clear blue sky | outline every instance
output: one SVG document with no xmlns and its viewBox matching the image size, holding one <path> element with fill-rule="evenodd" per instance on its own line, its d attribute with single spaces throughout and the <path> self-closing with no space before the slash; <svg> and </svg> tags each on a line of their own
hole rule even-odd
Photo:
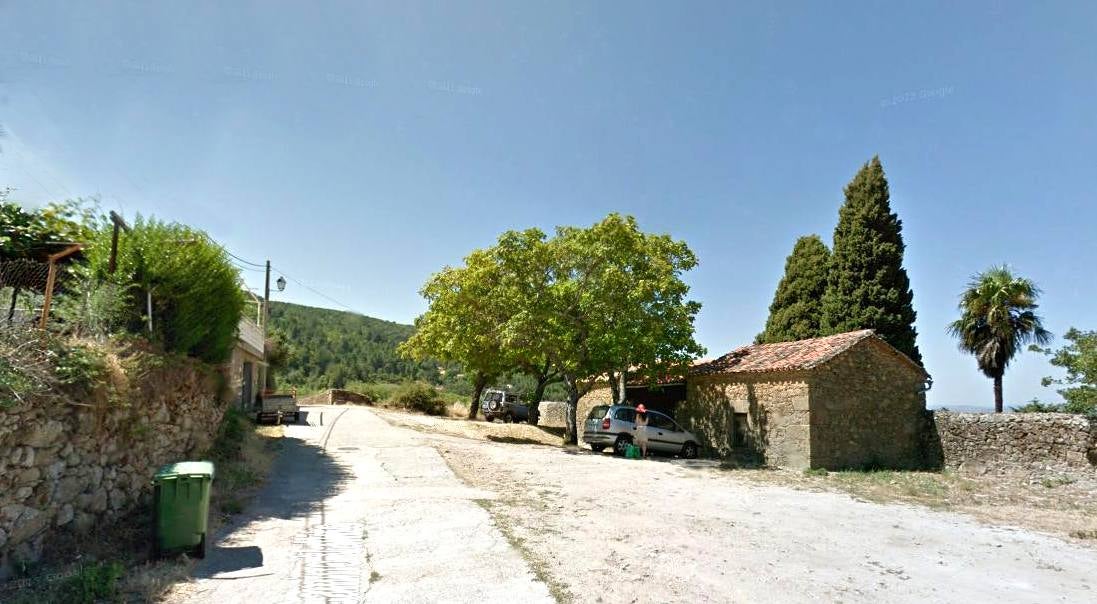
<svg viewBox="0 0 1097 604">
<path fill-rule="evenodd" d="M 943 332 L 970 274 L 1004 261 L 1042 285 L 1045 324 L 1059 336 L 1071 325 L 1095 330 L 1097 189 L 1097 3 L 811 3 L 464 2 L 442 3 L 89 3 L 0 2 L 0 183 L 17 186 L 16 199 L 32 204 L 73 196 L 100 196 L 103 207 L 198 225 L 246 259 L 265 260 L 362 313 L 408 323 L 425 307 L 415 292 L 428 275 L 510 228 L 592 223 L 611 210 L 634 214 L 646 229 L 688 240 L 702 264 L 687 277 L 703 307 L 697 324 L 699 340 L 715 355 L 749 342 L 762 326 L 786 256 L 797 236 L 817 232 L 829 243 L 844 185 L 872 154 L 881 155 L 904 228 L 922 354 L 936 381 L 930 403 L 990 404 L 991 385 Z M 1043 357 L 1026 352 L 1005 376 L 1007 405 L 1055 394 L 1038 383 L 1052 369 Z M 332 307 L 331 303 L 291 283 L 281 299 Z M 247 274 L 250 286 L 262 286 L 259 274 Z"/>
</svg>

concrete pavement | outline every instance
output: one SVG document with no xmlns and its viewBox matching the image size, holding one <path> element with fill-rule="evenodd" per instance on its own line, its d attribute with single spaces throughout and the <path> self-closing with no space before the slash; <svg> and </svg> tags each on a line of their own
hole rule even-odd
<svg viewBox="0 0 1097 604">
<path fill-rule="evenodd" d="M 168 602 L 213 602 L 261 601 L 265 604 L 308 602 L 471 602 L 496 601 L 553 602 L 546 585 L 537 579 L 520 553 L 510 545 L 477 500 L 494 499 L 494 492 L 469 488 L 456 477 L 439 454 L 415 432 L 392 427 L 363 407 L 310 407 L 308 425 L 287 426 L 284 449 L 273 469 L 271 480 L 240 519 L 225 530 L 207 559 L 198 564 L 194 580 L 175 589 Z"/>
</svg>

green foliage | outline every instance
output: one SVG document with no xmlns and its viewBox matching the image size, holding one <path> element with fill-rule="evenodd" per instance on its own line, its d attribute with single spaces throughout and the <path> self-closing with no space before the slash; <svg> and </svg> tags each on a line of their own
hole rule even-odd
<svg viewBox="0 0 1097 604">
<path fill-rule="evenodd" d="M 241 458 L 243 444 L 247 431 L 251 429 L 250 419 L 241 411 L 234 407 L 229 407 L 225 412 L 209 452 L 209 456 L 214 463 L 235 461 Z"/>
<path fill-rule="evenodd" d="M 63 243 L 86 242 L 91 238 L 94 226 L 97 222 L 95 208 L 79 200 L 75 200 L 52 204 L 40 209 L 26 209 L 18 204 L 7 200 L 11 190 L 0 190 L 0 259 L 27 258 L 43 260 L 51 253 L 60 251 Z"/>
<path fill-rule="evenodd" d="M 431 415 L 444 415 L 446 411 L 446 402 L 439 392 L 429 384 L 419 381 L 402 384 L 392 393 L 392 402 L 401 407 Z"/>
<path fill-rule="evenodd" d="M 119 242 L 117 273 L 108 275 L 111 230 L 105 227 L 97 233 L 95 243 L 87 252 L 94 276 L 124 289 L 126 327 L 135 334 L 147 331 L 146 295 L 151 293 L 153 334 L 168 350 L 195 357 L 211 363 L 220 363 L 227 359 L 235 343 L 237 326 L 245 304 L 238 273 L 222 248 L 214 243 L 202 232 L 183 225 L 138 217 L 131 230 Z"/>
<path fill-rule="evenodd" d="M 1007 266 L 992 268 L 975 276 L 961 295 L 959 306 L 962 316 L 948 326 L 948 332 L 957 338 L 960 349 L 975 356 L 979 368 L 986 376 L 995 380 L 995 407 L 998 412 L 1002 411 L 1001 379 L 1012 358 L 1028 343 L 1046 344 L 1052 335 L 1043 328 L 1041 319 L 1035 312 L 1040 291 L 1031 280 L 1014 276 Z"/>
<path fill-rule="evenodd" d="M 879 157 L 872 157 L 845 188 L 845 202 L 839 212 L 839 221 L 835 230 L 827 286 L 822 305 L 822 328 L 827 335 L 862 329 L 874 329 L 880 337 L 920 364 L 921 356 L 916 345 L 915 314 L 912 303 L 913 297 L 908 276 L 903 266 L 904 245 L 901 234 L 902 223 L 891 210 L 889 188 Z"/>
<path fill-rule="evenodd" d="M 107 374 L 106 355 L 100 350 L 86 346 L 72 343 L 66 343 L 62 345 L 54 345 L 55 371 L 60 383 L 78 388 L 86 392 L 91 390 L 103 382 Z"/>
<path fill-rule="evenodd" d="M 413 327 L 347 312 L 276 302 L 271 303 L 271 327 L 293 345 L 287 347 L 284 365 L 278 372 L 281 383 L 304 390 L 330 388 L 344 388 L 353 383 L 392 382 L 414 379 L 436 382 L 442 379 L 441 366 L 437 361 L 426 359 L 419 362 L 407 360 L 396 353 L 397 346 L 413 334 Z"/>
<path fill-rule="evenodd" d="M 124 565 L 117 561 L 99 562 L 81 567 L 77 574 L 67 579 L 56 591 L 57 601 L 78 604 L 91 604 L 107 601 L 116 601 L 120 599 L 118 583 L 125 571 Z"/>
<path fill-rule="evenodd" d="M 1034 398 L 1026 404 L 1019 406 L 1011 407 L 1012 411 L 1020 413 L 1037 413 L 1062 412 L 1062 406 L 1054 403 L 1044 403 Z"/>
<path fill-rule="evenodd" d="M 756 343 L 771 343 L 800 340 L 824 335 L 821 323 L 822 299 L 827 287 L 827 276 L 831 252 L 816 234 L 798 238 L 791 254 L 786 260 L 784 277 L 780 281 L 769 309 L 770 313 L 764 330 L 756 339 Z"/>
<path fill-rule="evenodd" d="M 1045 353 L 1051 357 L 1050 364 L 1065 369 L 1067 375 L 1062 378 L 1045 377 L 1042 381 L 1044 386 L 1056 385 L 1064 386 L 1056 391 L 1064 398 L 1064 404 L 1057 409 L 1069 413 L 1081 413 L 1097 417 L 1097 331 L 1082 331 L 1072 327 L 1063 337 L 1070 343 L 1055 351 L 1032 346 L 1032 350 Z"/>
</svg>

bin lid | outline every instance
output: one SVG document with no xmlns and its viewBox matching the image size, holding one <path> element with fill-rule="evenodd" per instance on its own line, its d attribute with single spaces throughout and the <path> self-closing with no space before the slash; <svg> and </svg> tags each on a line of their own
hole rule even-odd
<svg viewBox="0 0 1097 604">
<path fill-rule="evenodd" d="M 158 480 L 174 478 L 180 476 L 202 475 L 207 476 L 212 480 L 214 476 L 214 463 L 207 461 L 185 461 L 166 465 L 160 468 L 156 473 L 154 478 Z"/>
</svg>

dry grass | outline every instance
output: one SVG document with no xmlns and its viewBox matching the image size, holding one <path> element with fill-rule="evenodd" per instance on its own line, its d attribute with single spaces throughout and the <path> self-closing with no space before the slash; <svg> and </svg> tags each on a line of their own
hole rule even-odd
<svg viewBox="0 0 1097 604">
<path fill-rule="evenodd" d="M 435 417 L 390 410 L 376 410 L 377 414 L 392 425 L 428 433 L 439 434 L 479 440 L 520 444 L 549 445 L 559 446 L 562 441 L 562 429 L 539 427 L 526 424 L 510 424 L 463 419 L 467 412 L 467 407 L 462 409 L 461 418 L 452 418 Z"/>
<path fill-rule="evenodd" d="M 101 587 L 117 595 L 106 600 L 133 602 L 156 602 L 170 586 L 187 578 L 196 562 L 185 555 L 161 560 L 151 560 L 151 507 L 145 503 L 112 522 L 97 525 L 87 533 L 62 532 L 53 537 L 44 547 L 44 558 L 27 571 L 27 580 L 21 588 L 0 591 L 0 601 L 20 603 L 59 602 L 81 602 L 71 594 L 81 592 L 87 585 L 102 583 L 104 579 L 88 572 L 113 563 L 120 563 L 123 570 L 119 579 Z M 211 495 L 209 529 L 214 534 L 235 513 L 239 513 L 263 482 L 275 460 L 284 426 L 254 426 L 246 421 L 238 459 L 218 461 Z"/>
</svg>

